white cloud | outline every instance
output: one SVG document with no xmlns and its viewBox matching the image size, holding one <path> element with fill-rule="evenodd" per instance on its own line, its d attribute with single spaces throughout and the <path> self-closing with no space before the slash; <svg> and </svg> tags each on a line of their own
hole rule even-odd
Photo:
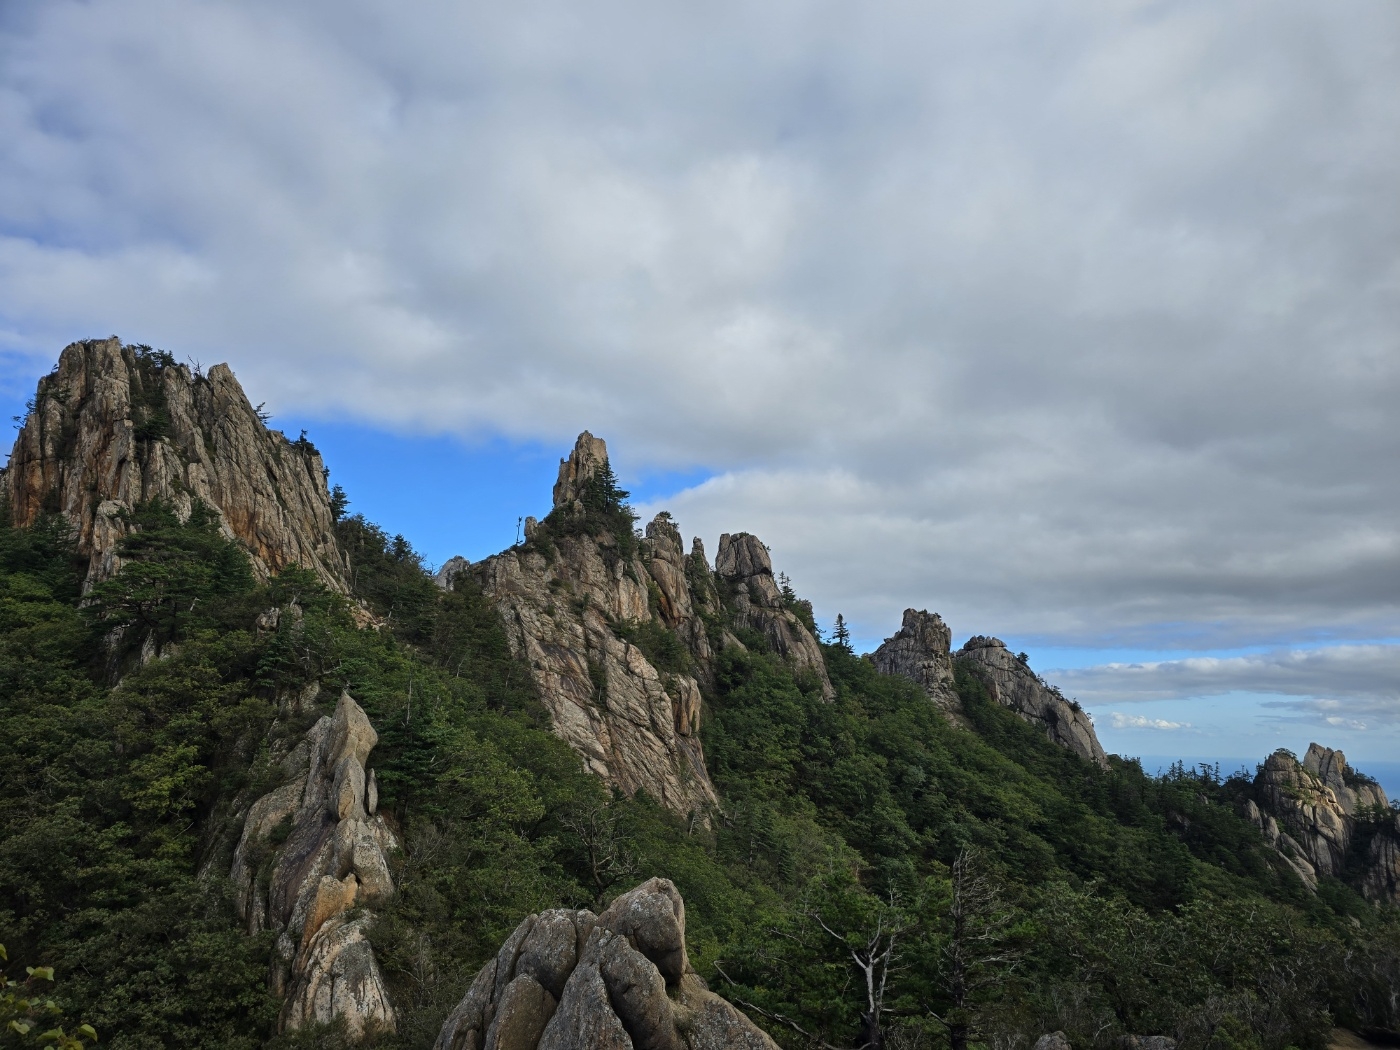
<svg viewBox="0 0 1400 1050">
<path fill-rule="evenodd" d="M 1067 644 L 1172 638 L 1209 645 L 1400 634 L 1400 490 L 1387 482 L 1400 449 L 1400 264 L 1398 16 L 1385 0 L 1329 5 L 1202 0 L 1163 7 L 1078 0 L 1049 9 L 940 3 L 880 9 L 828 2 L 686 7 L 629 3 L 492 5 L 141 0 L 14 0 L 0 15 L 0 350 L 45 368 L 69 338 L 116 333 L 210 363 L 225 359 L 274 411 L 352 416 L 404 428 L 568 442 L 584 426 L 606 437 L 623 464 L 712 468 L 717 478 L 668 502 L 689 531 L 755 530 L 827 619 L 840 609 L 871 637 L 893 631 L 906 604 L 941 610 L 962 634 L 992 631 Z"/>
<path fill-rule="evenodd" d="M 1174 731 L 1193 728 L 1191 723 L 1170 721 L 1163 719 L 1157 719 L 1134 715 L 1129 715 L 1115 711 L 1110 713 L 1111 726 L 1115 729 L 1145 729 Z"/>
</svg>

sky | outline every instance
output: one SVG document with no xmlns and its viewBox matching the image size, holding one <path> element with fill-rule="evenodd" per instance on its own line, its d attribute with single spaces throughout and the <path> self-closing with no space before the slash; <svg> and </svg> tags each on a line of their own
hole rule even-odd
<svg viewBox="0 0 1400 1050">
<path fill-rule="evenodd" d="M 941 612 L 956 638 L 996 633 L 1089 709 L 1110 752 L 1227 759 L 1328 742 L 1365 766 L 1400 755 L 1400 193 L 1400 9 L 1392 0 L 857 4 L 841 2 L 694 5 L 277 0 L 7 0 L 0 8 L 0 404 L 13 416 L 68 341 L 113 334 L 207 365 L 223 360 L 289 434 L 306 428 L 359 511 L 413 541 L 430 561 L 484 556 L 513 542 L 519 516 L 546 512 L 556 463 L 584 427 L 602 437 L 644 516 L 665 507 L 712 551 L 722 531 L 756 532 L 825 624 L 842 612 L 865 649 L 896 630 L 905 606 Z"/>
</svg>

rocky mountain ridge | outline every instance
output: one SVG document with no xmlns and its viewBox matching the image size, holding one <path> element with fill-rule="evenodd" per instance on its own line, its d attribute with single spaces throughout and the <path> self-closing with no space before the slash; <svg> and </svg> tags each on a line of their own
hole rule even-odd
<svg viewBox="0 0 1400 1050">
<path fill-rule="evenodd" d="M 964 725 L 963 712 L 954 687 L 954 661 L 973 669 L 987 688 L 992 700 L 1012 710 L 1025 720 L 1042 728 L 1050 740 L 1102 769 L 1108 769 L 1108 761 L 1088 714 L 1033 672 L 1023 661 L 1009 652 L 1002 640 L 979 635 L 970 638 L 956 654 L 951 653 L 951 631 L 937 614 L 907 608 L 900 631 L 886 641 L 870 656 L 881 673 L 902 675 L 924 688 L 934 703 L 955 723 Z"/>
<path fill-rule="evenodd" d="M 42 378 L 0 480 L 0 498 L 17 526 L 27 526 L 44 513 L 62 512 L 75 528 L 79 552 L 89 560 L 87 587 L 113 576 L 121 568 L 117 548 L 127 531 L 126 516 L 140 503 L 159 499 L 170 504 L 184 521 L 196 499 L 217 512 L 223 532 L 247 550 L 256 574 L 264 579 L 292 564 L 312 570 L 328 588 L 346 593 L 348 564 L 335 539 L 333 516 L 322 457 L 304 438 L 294 442 L 267 427 L 226 364 L 217 364 L 203 375 L 157 351 L 125 345 L 114 338 L 76 342 L 65 348 L 54 371 Z"/>
</svg>

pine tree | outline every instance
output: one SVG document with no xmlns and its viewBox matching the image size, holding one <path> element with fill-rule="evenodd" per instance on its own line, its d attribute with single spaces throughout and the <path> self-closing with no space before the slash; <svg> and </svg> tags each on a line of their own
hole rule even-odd
<svg viewBox="0 0 1400 1050">
<path fill-rule="evenodd" d="M 836 617 L 833 633 L 833 639 L 835 644 L 849 652 L 853 650 L 850 641 L 850 633 L 842 614 L 838 613 Z"/>
</svg>

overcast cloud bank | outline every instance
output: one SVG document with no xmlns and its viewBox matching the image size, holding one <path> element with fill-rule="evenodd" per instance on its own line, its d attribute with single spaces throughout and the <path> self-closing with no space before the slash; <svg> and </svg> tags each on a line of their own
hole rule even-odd
<svg viewBox="0 0 1400 1050">
<path fill-rule="evenodd" d="M 933 3 L 880 10 L 834 3 L 662 7 L 627 3 L 518 5 L 43 0 L 5 4 L 0 20 L 0 347 L 43 370 L 70 339 L 115 333 L 209 363 L 227 359 L 272 410 L 354 417 L 404 429 L 567 443 L 586 426 L 637 467 L 708 467 L 716 477 L 665 502 L 688 532 L 755 531 L 827 619 L 840 610 L 871 638 L 892 633 L 906 604 L 940 610 L 961 635 L 988 631 L 1051 643 L 1216 647 L 1400 636 L 1400 489 L 1394 483 L 1400 360 L 1400 9 L 1388 1 L 1021 5 Z M 1363 657 L 1338 648 L 1328 664 L 1252 662 L 1093 671 L 1076 689 L 1198 690 L 1308 679 L 1311 697 L 1343 696 Z"/>
</svg>

